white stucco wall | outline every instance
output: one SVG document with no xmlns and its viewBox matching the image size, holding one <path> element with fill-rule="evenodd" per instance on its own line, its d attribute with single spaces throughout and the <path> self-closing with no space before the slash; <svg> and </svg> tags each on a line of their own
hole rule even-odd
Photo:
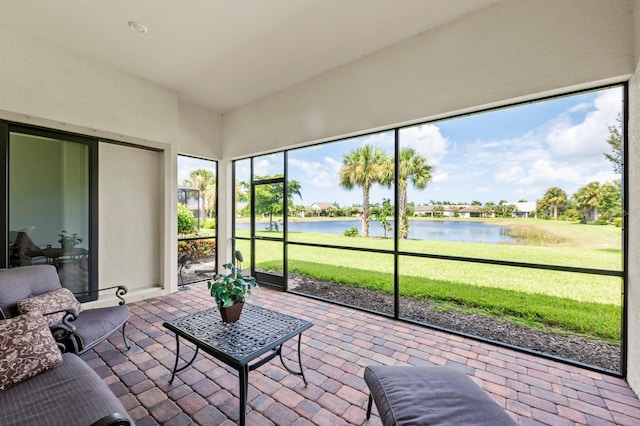
<svg viewBox="0 0 640 426">
<path fill-rule="evenodd" d="M 627 310 L 628 343 L 627 352 L 627 380 L 636 393 L 640 395 L 640 260 L 640 208 L 640 78 L 639 66 L 640 64 L 640 0 L 634 0 L 633 8 L 634 31 L 633 35 L 636 72 L 629 82 L 628 163 L 626 167 L 629 174 L 628 184 L 629 198 L 629 208 L 626 225 L 629 241 L 628 253 Z"/>
<path fill-rule="evenodd" d="M 631 7 L 628 1 L 572 0 L 545 1 L 511 0 L 493 6 L 389 48 L 234 111 L 224 114 L 223 123 L 224 157 L 231 158 L 375 129 L 395 124 L 414 121 L 551 93 L 592 85 L 596 82 L 621 81 L 633 72 L 634 65 L 631 47 Z"/>
<path fill-rule="evenodd" d="M 0 80 L 0 109 L 35 117 L 40 117 L 72 125 L 77 125 L 90 129 L 104 130 L 117 134 L 164 142 L 176 141 L 178 130 L 178 103 L 176 95 L 170 91 L 153 84 L 105 67 L 98 63 L 69 53 L 61 49 L 0 27 L 0 69 L 2 73 Z"/>
<path fill-rule="evenodd" d="M 220 159 L 222 156 L 222 115 L 209 110 L 183 101 L 179 101 L 179 119 L 178 152 L 181 154 L 209 159 Z"/>
<path fill-rule="evenodd" d="M 100 143 L 99 148 L 100 163 L 99 170 L 99 198 L 100 210 L 105 213 L 99 215 L 99 281 L 103 287 L 124 284 L 133 292 L 146 288 L 160 286 L 164 278 L 162 274 L 164 261 L 163 232 L 163 217 L 160 213 L 163 207 L 164 182 L 162 178 L 163 168 L 163 153 L 104 143 Z"/>
</svg>

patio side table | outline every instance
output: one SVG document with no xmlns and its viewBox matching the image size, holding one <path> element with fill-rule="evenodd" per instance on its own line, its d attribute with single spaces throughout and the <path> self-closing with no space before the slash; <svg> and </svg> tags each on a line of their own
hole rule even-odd
<svg viewBox="0 0 640 426">
<path fill-rule="evenodd" d="M 204 310 L 173 320 L 162 323 L 164 327 L 175 333 L 176 339 L 176 359 L 170 382 L 172 383 L 177 372 L 182 371 L 193 363 L 200 349 L 237 370 L 239 374 L 240 396 L 239 410 L 240 424 L 245 426 L 248 384 L 248 372 L 261 366 L 278 355 L 283 366 L 289 373 L 301 376 L 306 386 L 308 383 L 303 371 L 301 355 L 301 337 L 303 332 L 313 326 L 311 322 L 258 306 L 245 303 L 240 319 L 233 323 L 223 323 L 217 307 Z M 282 343 L 298 335 L 297 351 L 298 355 L 299 371 L 295 371 L 288 367 L 282 355 Z M 180 337 L 196 345 L 196 350 L 192 359 L 178 369 L 180 355 Z"/>
</svg>

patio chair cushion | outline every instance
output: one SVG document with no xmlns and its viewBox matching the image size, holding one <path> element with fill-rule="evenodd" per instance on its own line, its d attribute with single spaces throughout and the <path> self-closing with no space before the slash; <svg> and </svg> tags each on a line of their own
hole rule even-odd
<svg viewBox="0 0 640 426">
<path fill-rule="evenodd" d="M 1 391 L 45 371 L 56 367 L 62 363 L 62 355 L 51 333 L 46 319 L 40 314 L 27 314 L 0 321 L 0 391 Z"/>
<path fill-rule="evenodd" d="M 84 310 L 72 324 L 76 329 L 74 333 L 76 337 L 80 342 L 80 348 L 83 352 L 87 349 L 102 341 L 116 330 L 122 327 L 128 319 L 130 315 L 130 311 L 128 305 L 118 305 L 116 306 L 90 309 Z"/>
<path fill-rule="evenodd" d="M 8 318 L 16 316 L 20 314 L 17 305 L 19 301 L 57 289 L 62 288 L 55 268 L 50 265 L 31 265 L 33 266 L 6 269 L 0 271 L 0 316 L 3 318 Z"/>
<path fill-rule="evenodd" d="M 444 367 L 367 366 L 365 370 L 364 377 L 377 408 L 383 425 L 484 425 L 488 426 L 517 425 L 514 421 L 496 402 L 465 374 L 455 369 Z"/>
<path fill-rule="evenodd" d="M 36 312 L 43 314 L 69 309 L 75 309 L 78 313 L 82 312 L 82 304 L 77 300 L 72 292 L 66 288 L 60 288 L 41 295 L 27 298 L 18 302 L 18 308 L 21 313 Z M 62 320 L 64 313 L 60 313 L 46 316 L 50 326 L 54 325 Z"/>
<path fill-rule="evenodd" d="M 2 426 L 46 425 L 50 426 L 91 425 L 108 416 L 119 415 L 114 417 L 126 419 L 133 424 L 122 404 L 96 372 L 76 354 L 64 353 L 62 365 L 22 382 L 4 391 L 0 391 L 0 409 Z M 105 422 L 96 424 L 115 424 L 120 425 L 129 423 Z"/>
</svg>

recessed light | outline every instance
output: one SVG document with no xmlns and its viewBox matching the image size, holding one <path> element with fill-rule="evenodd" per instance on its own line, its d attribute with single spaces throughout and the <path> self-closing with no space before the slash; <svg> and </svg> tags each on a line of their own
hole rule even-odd
<svg viewBox="0 0 640 426">
<path fill-rule="evenodd" d="M 133 21 L 129 21 L 128 24 L 129 28 L 134 31 L 138 33 L 143 34 L 147 33 L 148 29 L 144 25 L 139 23 L 140 22 Z"/>
</svg>

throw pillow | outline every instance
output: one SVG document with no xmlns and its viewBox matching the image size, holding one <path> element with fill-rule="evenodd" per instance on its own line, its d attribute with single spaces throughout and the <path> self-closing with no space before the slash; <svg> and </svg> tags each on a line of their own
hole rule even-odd
<svg viewBox="0 0 640 426">
<path fill-rule="evenodd" d="M 63 360 L 62 355 L 52 335 L 47 321 L 41 314 L 31 313 L 0 321 L 0 391 L 21 382 L 42 372 L 59 366 Z"/>
<path fill-rule="evenodd" d="M 76 309 L 79 314 L 82 310 L 82 304 L 78 301 L 70 290 L 65 288 L 60 288 L 38 296 L 28 298 L 18 302 L 18 308 L 21 313 L 38 312 L 44 315 L 48 313 L 66 309 Z M 58 313 L 60 314 L 48 315 L 45 316 L 51 326 L 61 321 L 65 313 Z"/>
</svg>

